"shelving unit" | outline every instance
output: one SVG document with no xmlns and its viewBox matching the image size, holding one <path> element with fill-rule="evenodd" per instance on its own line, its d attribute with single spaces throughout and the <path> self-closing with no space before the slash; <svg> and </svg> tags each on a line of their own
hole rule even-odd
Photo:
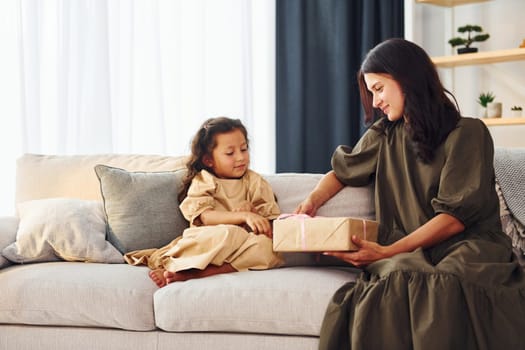
<svg viewBox="0 0 525 350">
<path fill-rule="evenodd" d="M 525 48 L 516 48 L 514 49 L 500 50 L 494 51 L 465 54 L 450 56 L 433 57 L 432 60 L 437 67 L 446 68 L 452 68 L 460 66 L 466 66 L 507 62 L 525 60 Z M 525 117 L 512 118 L 503 116 L 502 118 L 482 118 L 486 125 L 491 126 L 522 125 L 525 125 Z"/>
<path fill-rule="evenodd" d="M 490 64 L 515 61 L 525 60 L 525 48 L 513 48 L 504 50 L 488 51 L 475 53 L 447 56 L 433 57 L 432 59 L 435 65 L 439 68 L 453 68 L 461 66 L 468 66 Z M 516 118 L 504 116 L 500 118 L 479 118 L 488 126 L 502 126 L 525 125 L 525 117 L 518 117 Z M 468 4 L 481 3 L 492 0 L 415 0 L 417 3 L 435 5 L 445 7 L 451 7 Z"/>
</svg>

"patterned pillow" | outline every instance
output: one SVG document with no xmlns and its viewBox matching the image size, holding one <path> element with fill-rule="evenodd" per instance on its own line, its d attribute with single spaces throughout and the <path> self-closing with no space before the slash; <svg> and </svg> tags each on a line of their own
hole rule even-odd
<svg viewBox="0 0 525 350">
<path fill-rule="evenodd" d="M 496 181 L 496 190 L 499 198 L 500 204 L 500 215 L 502 223 L 502 228 L 505 233 L 512 239 L 512 243 L 513 247 L 519 251 L 521 255 L 525 254 L 525 226 L 515 219 L 513 215 L 510 211 L 501 190 L 500 184 Z"/>
</svg>

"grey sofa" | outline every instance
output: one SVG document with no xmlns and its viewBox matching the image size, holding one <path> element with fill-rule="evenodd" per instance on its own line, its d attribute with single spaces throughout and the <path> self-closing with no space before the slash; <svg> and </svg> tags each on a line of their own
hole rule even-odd
<svg viewBox="0 0 525 350">
<path fill-rule="evenodd" d="M 4 258 L 0 260 L 0 349 L 128 349 L 132 348 L 167 349 L 317 349 L 320 328 L 326 305 L 338 287 L 354 279 L 361 272 L 335 260 L 313 254 L 287 253 L 285 266 L 273 270 L 240 272 L 175 283 L 160 289 L 149 279 L 147 267 L 136 267 L 121 263 L 108 263 L 54 260 L 31 263 L 15 264 Z M 177 157 L 119 155 L 62 156 L 26 155 L 18 160 L 16 202 L 60 197 L 102 201 L 99 184 L 92 168 L 97 164 L 105 164 L 133 171 L 170 171 L 181 167 L 183 161 Z M 372 187 L 344 189 L 320 210 L 319 215 L 374 218 Z M 290 174 L 267 175 L 283 212 L 291 212 L 323 175 L 317 174 Z M 17 216 L 0 218 L 0 248 L 5 248 L 16 240 L 21 218 Z"/>
</svg>

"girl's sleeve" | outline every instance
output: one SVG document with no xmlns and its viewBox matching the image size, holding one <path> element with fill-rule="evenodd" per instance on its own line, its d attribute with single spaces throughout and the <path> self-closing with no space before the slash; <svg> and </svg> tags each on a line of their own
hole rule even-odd
<svg viewBox="0 0 525 350">
<path fill-rule="evenodd" d="M 370 183 L 375 175 L 378 156 L 383 138 L 379 134 L 379 132 L 373 129 L 369 129 L 358 142 L 353 149 L 348 146 L 338 146 L 335 151 L 332 157 L 331 164 L 337 178 L 343 183 L 350 186 L 363 186 Z"/>
<path fill-rule="evenodd" d="M 435 213 L 447 213 L 457 218 L 467 227 L 491 215 L 493 210 L 498 210 L 497 196 L 495 194 L 495 179 L 493 163 L 494 153 L 493 142 L 488 130 L 482 121 L 471 119 L 467 119 L 465 124 L 452 131 L 444 143 L 446 159 L 442 169 L 437 196 L 430 201 Z"/>
<path fill-rule="evenodd" d="M 280 214 L 280 209 L 276 201 L 275 195 L 269 183 L 261 176 L 255 172 L 251 172 L 250 176 L 251 178 L 249 187 L 250 195 L 250 202 L 255 208 L 258 214 L 270 220 L 277 218 Z"/>
<path fill-rule="evenodd" d="M 191 226 L 201 226 L 200 216 L 205 210 L 214 209 L 215 205 L 214 195 L 216 188 L 216 184 L 212 176 L 208 173 L 202 170 L 192 181 L 188 191 L 187 197 L 182 202 L 180 205 L 180 209 L 183 215 L 189 222 Z"/>
</svg>

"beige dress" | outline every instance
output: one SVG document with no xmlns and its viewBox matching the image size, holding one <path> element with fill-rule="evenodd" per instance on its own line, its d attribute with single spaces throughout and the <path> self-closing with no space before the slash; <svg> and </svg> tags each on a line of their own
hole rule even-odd
<svg viewBox="0 0 525 350">
<path fill-rule="evenodd" d="M 180 205 L 181 211 L 191 226 L 183 232 L 182 236 L 177 238 L 167 245 L 158 249 L 149 249 L 130 252 L 125 255 L 125 260 L 132 265 L 146 265 L 152 269 L 164 268 L 169 271 L 174 272 L 195 268 L 204 269 L 210 264 L 218 266 L 229 262 L 238 272 L 250 269 L 266 269 L 278 266 L 283 263 L 281 257 L 272 251 L 272 240 L 263 234 L 257 235 L 249 231 L 248 227 L 228 224 L 208 226 L 202 226 L 200 219 L 201 213 L 209 209 L 224 211 L 232 211 L 247 203 L 251 204 L 260 215 L 270 220 L 274 219 L 281 213 L 271 187 L 260 175 L 252 171 L 248 171 L 241 179 L 220 179 L 204 169 L 192 181 L 187 196 Z"/>
</svg>

